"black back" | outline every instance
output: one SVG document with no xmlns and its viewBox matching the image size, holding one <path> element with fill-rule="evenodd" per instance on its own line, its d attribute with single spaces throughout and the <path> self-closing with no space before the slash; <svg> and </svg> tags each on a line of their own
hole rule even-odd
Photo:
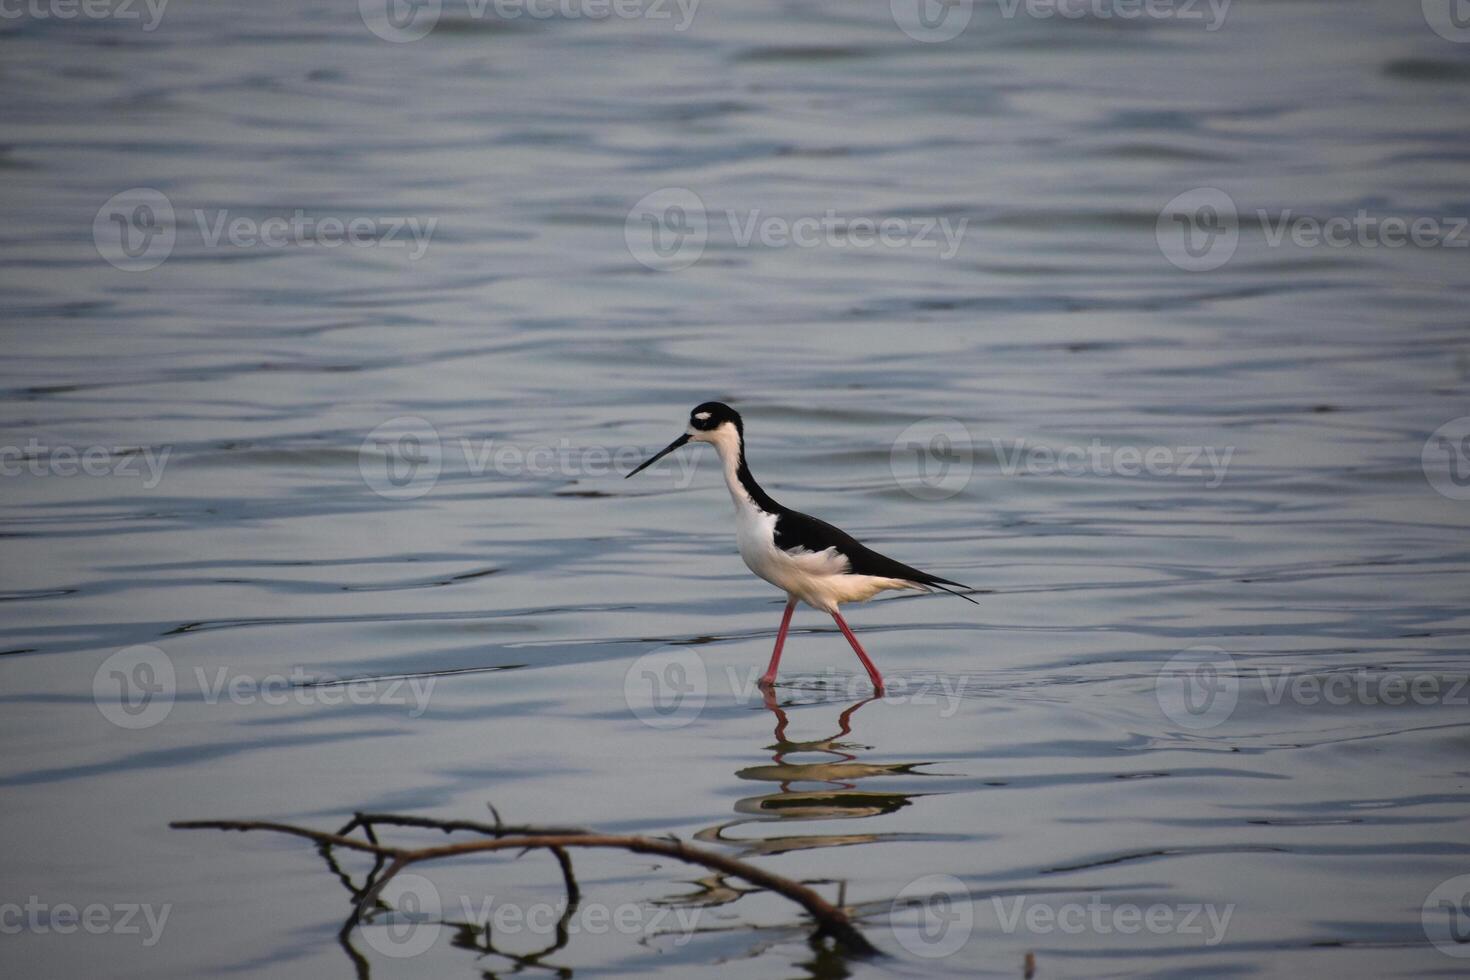
<svg viewBox="0 0 1470 980">
<path fill-rule="evenodd" d="M 803 513 L 781 507 L 775 527 L 775 545 L 783 551 L 801 547 L 816 553 L 832 547 L 848 558 L 851 574 L 865 575 L 905 580 L 927 585 L 947 585 L 963 588 L 967 586 L 919 570 L 870 549 L 842 530 L 824 521 Z"/>
</svg>

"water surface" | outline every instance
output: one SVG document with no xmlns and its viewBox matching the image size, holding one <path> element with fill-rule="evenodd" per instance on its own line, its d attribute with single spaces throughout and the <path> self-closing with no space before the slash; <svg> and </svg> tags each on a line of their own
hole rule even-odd
<svg viewBox="0 0 1470 980">
<path fill-rule="evenodd" d="M 696 928 L 582 932 L 542 962 L 588 976 L 1017 976 L 1031 951 L 1042 976 L 1453 976 L 1464 967 L 1427 940 L 1420 910 L 1439 882 L 1470 871 L 1464 679 L 1470 502 L 1435 491 L 1420 462 L 1429 434 L 1470 410 L 1465 249 L 1272 246 L 1255 215 L 1470 215 L 1470 48 L 1430 31 L 1416 3 L 1240 2 L 1222 23 L 1025 16 L 982 4 L 958 38 L 929 44 L 907 37 L 884 4 L 705 2 L 691 20 L 478 17 L 453 3 L 422 40 L 385 42 L 346 4 L 179 3 L 151 30 L 117 20 L 0 22 L 2 443 L 44 462 L 4 476 L 0 682 L 6 895 L 50 903 L 168 906 L 160 937 L 25 930 L 4 940 L 11 975 L 346 977 L 355 966 L 335 940 L 351 897 L 303 842 L 167 830 L 171 819 L 247 816 L 337 827 L 356 809 L 547 822 L 696 839 L 844 897 L 886 957 L 852 962 L 810 945 L 793 906 L 691 868 L 614 852 L 577 857 L 585 904 L 698 912 Z M 620 472 L 676 435 L 690 406 L 713 397 L 746 413 L 752 468 L 776 499 L 840 524 L 882 551 L 985 591 L 976 607 L 949 597 L 895 596 L 852 610 L 850 619 L 895 688 L 869 701 L 859 666 L 825 616 L 801 610 L 772 702 L 749 690 L 770 651 L 782 598 L 740 565 L 719 473 L 706 449 L 626 483 Z M 425 247 L 210 244 L 217 218 L 288 218 L 435 222 Z M 831 213 L 839 225 L 893 217 L 965 229 L 955 249 L 739 243 L 751 215 L 788 221 Z M 485 903 L 559 902 L 555 864 L 533 855 L 425 867 L 452 922 Z M 1156 230 L 1168 201 L 1197 187 L 1223 190 L 1242 214 L 1238 251 L 1219 269 L 1190 272 L 1168 261 Z M 114 268 L 94 244 L 94 221 L 109 198 L 139 187 L 167 196 L 179 224 L 167 261 L 143 272 Z M 707 244 L 691 267 L 650 270 L 629 246 L 629 214 L 647 194 L 692 191 L 707 210 Z M 176 671 L 165 717 L 128 729 L 98 710 L 110 656 L 143 643 Z M 1224 933 L 1031 926 L 1012 912 L 1094 905 L 1230 911 Z M 954 877 L 969 939 L 945 957 L 917 956 L 893 898 Z M 514 967 L 446 927 L 422 954 L 399 958 L 355 937 L 373 976 L 459 976 Z M 1234 710 L 1181 712 L 1158 677 L 1174 656 L 1196 649 L 1235 694 Z M 1051 471 L 1044 452 L 1092 448 L 1173 453 L 1149 471 Z M 666 723 L 643 671 L 697 683 L 702 706 Z M 1434 696 L 1390 705 L 1366 696 L 1389 674 L 1441 684 Z M 1279 679 L 1351 677 L 1345 699 L 1272 693 Z M 384 455 L 438 447 L 439 473 L 403 468 L 394 487 Z M 63 475 L 63 448 L 101 447 L 104 476 Z M 907 455 L 910 426 L 937 451 L 925 485 Z M 312 681 L 367 677 L 365 699 Z M 524 933 L 498 937 L 519 952 L 550 940 Z"/>
</svg>

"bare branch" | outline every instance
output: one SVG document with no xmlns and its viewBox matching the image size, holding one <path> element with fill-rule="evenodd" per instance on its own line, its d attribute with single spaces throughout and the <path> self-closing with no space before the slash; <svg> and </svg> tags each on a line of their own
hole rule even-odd
<svg viewBox="0 0 1470 980">
<path fill-rule="evenodd" d="M 571 902 L 580 895 L 566 850 L 570 848 L 603 848 L 658 855 L 727 874 L 780 895 L 802 906 L 817 924 L 819 934 L 830 935 L 851 954 L 874 955 L 878 952 L 853 924 L 845 910 L 828 902 L 812 888 L 744 861 L 674 839 L 592 833 L 578 828 L 511 827 L 503 824 L 480 825 L 387 814 L 358 814 L 337 834 L 276 822 L 219 820 L 174 822 L 170 826 L 179 829 L 261 830 L 303 837 L 329 847 L 342 847 L 391 859 L 392 863 L 359 900 L 353 920 L 361 916 L 391 878 L 409 864 L 471 854 L 507 850 L 548 849 L 558 858 Z M 419 827 L 446 831 L 463 830 L 489 835 L 489 839 L 471 840 L 413 849 L 394 847 L 345 835 L 358 827 L 370 835 L 374 824 Z"/>
<path fill-rule="evenodd" d="M 496 824 L 462 820 L 446 820 L 408 815 L 358 812 L 337 834 L 345 835 L 360 827 L 369 832 L 377 825 L 398 826 L 440 830 L 446 833 L 459 831 L 476 833 L 496 837 L 519 833 L 559 834 L 572 835 L 592 833 L 589 829 L 576 827 L 509 825 L 502 823 L 496 813 Z"/>
<path fill-rule="evenodd" d="M 176 821 L 169 824 L 172 829 L 215 829 L 231 831 L 247 831 L 262 830 L 302 837 L 323 844 L 342 847 L 363 852 L 395 858 L 401 856 L 402 850 L 344 836 L 281 823 L 261 821 L 232 821 L 210 820 L 206 821 Z"/>
</svg>

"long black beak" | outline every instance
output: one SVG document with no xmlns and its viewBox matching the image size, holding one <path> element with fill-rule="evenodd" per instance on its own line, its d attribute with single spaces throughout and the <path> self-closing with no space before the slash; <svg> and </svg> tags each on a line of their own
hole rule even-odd
<svg viewBox="0 0 1470 980">
<path fill-rule="evenodd" d="M 687 433 L 680 436 L 664 449 L 651 457 L 625 476 L 625 480 L 640 472 L 660 459 L 678 449 L 690 441 L 691 436 Z"/>
</svg>

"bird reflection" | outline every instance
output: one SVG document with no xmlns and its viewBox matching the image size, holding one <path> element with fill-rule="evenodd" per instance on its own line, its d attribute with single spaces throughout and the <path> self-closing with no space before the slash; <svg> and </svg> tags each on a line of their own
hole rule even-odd
<svg viewBox="0 0 1470 980">
<path fill-rule="evenodd" d="M 877 696 L 848 705 L 836 719 L 836 731 L 827 737 L 809 740 L 793 740 L 788 734 L 790 718 L 772 690 L 763 691 L 764 708 L 774 717 L 774 743 L 766 747 L 771 761 L 736 770 L 736 778 L 775 785 L 777 791 L 743 798 L 733 806 L 740 819 L 724 822 L 696 833 L 697 841 L 738 846 L 742 855 L 771 855 L 822 847 L 848 846 L 902 838 L 901 833 L 856 833 L 789 834 L 754 838 L 737 837 L 731 832 L 744 825 L 774 821 L 809 821 L 865 818 L 896 812 L 926 794 L 859 788 L 859 783 L 883 776 L 924 775 L 916 770 L 924 762 L 879 764 L 862 762 L 859 754 L 872 748 L 854 741 L 854 716 Z M 697 883 L 703 890 L 685 898 L 699 904 L 722 904 L 743 892 L 713 876 Z"/>
</svg>

